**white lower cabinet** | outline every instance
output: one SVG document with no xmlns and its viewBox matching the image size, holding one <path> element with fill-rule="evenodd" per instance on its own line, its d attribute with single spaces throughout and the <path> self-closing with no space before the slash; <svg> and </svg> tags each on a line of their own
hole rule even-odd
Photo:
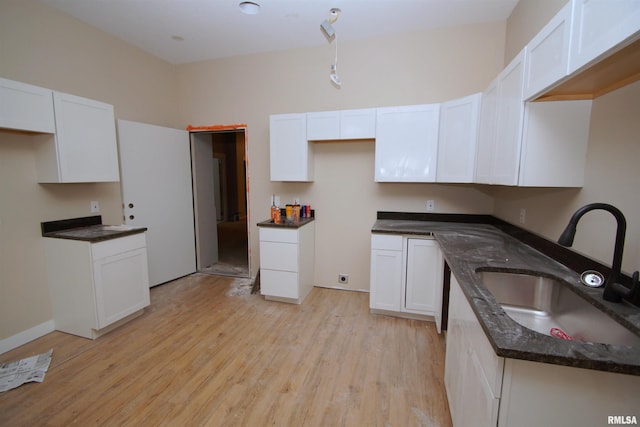
<svg viewBox="0 0 640 427">
<path fill-rule="evenodd" d="M 453 274 L 450 288 L 448 322 L 445 365 L 445 385 L 452 419 L 454 426 L 459 427 L 467 426 L 472 427 L 497 426 L 498 413 L 504 359 L 496 356 L 489 342 L 482 334 L 479 323 L 461 290 Z"/>
<path fill-rule="evenodd" d="M 142 309 L 150 304 L 150 298 L 148 280 L 148 270 L 145 233 L 94 243 L 67 239 L 45 238 L 48 281 L 51 296 L 55 329 L 64 332 L 93 339 L 113 329 L 130 316 L 140 314 Z"/>
<path fill-rule="evenodd" d="M 397 235 L 372 234 L 371 251 L 370 294 L 370 309 L 374 310 L 380 310 L 398 313 L 406 317 L 423 316 L 432 316 L 435 320 L 439 331 L 440 327 L 442 296 L 443 257 L 437 242 L 431 238 L 409 238 Z"/>
<path fill-rule="evenodd" d="M 259 227 L 260 239 L 260 285 L 261 293 L 267 299 L 289 302 L 300 304 L 313 288 L 315 244 L 315 225 L 313 221 L 298 228 Z"/>
<path fill-rule="evenodd" d="M 446 344 L 445 371 L 445 386 L 454 427 L 528 427 L 551 426 L 575 427 L 607 425 L 609 416 L 638 416 L 638 391 L 640 387 L 640 376 L 627 375 L 516 359 L 498 357 L 492 347 L 454 275 L 452 274 L 449 301 L 449 317 Z"/>
</svg>

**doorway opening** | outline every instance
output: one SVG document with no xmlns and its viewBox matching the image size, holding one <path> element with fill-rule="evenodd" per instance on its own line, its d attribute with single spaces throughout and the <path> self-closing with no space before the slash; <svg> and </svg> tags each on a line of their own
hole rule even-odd
<svg viewBox="0 0 640 427">
<path fill-rule="evenodd" d="M 246 128 L 231 127 L 227 130 L 220 126 L 221 130 L 191 132 L 192 165 L 196 240 L 196 254 L 197 272 L 246 278 L 250 277 L 249 236 L 249 221 Z"/>
</svg>

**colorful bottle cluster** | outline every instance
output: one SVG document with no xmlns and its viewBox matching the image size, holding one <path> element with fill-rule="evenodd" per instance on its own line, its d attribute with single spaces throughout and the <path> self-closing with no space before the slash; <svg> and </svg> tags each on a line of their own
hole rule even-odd
<svg viewBox="0 0 640 427">
<path fill-rule="evenodd" d="M 288 222 L 294 222 L 298 221 L 302 218 L 307 218 L 311 217 L 311 206 L 307 204 L 308 205 L 292 204 L 286 204 L 285 207 L 285 220 Z M 275 203 L 275 195 L 272 200 L 271 213 L 271 219 L 274 223 L 279 224 L 282 222 L 282 214 L 281 210 Z"/>
</svg>

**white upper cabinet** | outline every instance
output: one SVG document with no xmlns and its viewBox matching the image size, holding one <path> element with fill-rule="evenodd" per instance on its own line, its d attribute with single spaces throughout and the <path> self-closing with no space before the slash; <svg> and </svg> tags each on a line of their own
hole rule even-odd
<svg viewBox="0 0 640 427">
<path fill-rule="evenodd" d="M 37 138 L 35 142 L 38 173 L 38 181 L 48 183 L 103 182 L 119 181 L 119 169 L 113 105 L 62 93 L 54 92 L 56 135 L 53 142 L 50 138 Z"/>
<path fill-rule="evenodd" d="M 476 174 L 475 183 L 491 184 L 493 176 L 493 166 L 495 153 L 497 126 L 498 79 L 496 78 L 482 94 L 478 140 L 478 144 L 476 156 Z"/>
<path fill-rule="evenodd" d="M 573 19 L 571 49 L 569 64 L 569 72 L 572 73 L 615 49 L 623 47 L 626 42 L 638 37 L 640 29 L 640 1 L 636 0 L 573 0 Z"/>
<path fill-rule="evenodd" d="M 313 153 L 311 144 L 307 141 L 307 122 L 305 113 L 270 115 L 270 176 L 272 181 L 313 181 Z"/>
<path fill-rule="evenodd" d="M 48 133 L 56 133 L 54 116 L 53 93 L 51 90 L 6 79 L 0 78 L 0 128 L 4 128 L 25 131 Z"/>
<path fill-rule="evenodd" d="M 440 104 L 429 104 L 412 106 L 377 108 L 376 125 L 375 164 L 375 182 L 435 182 L 436 174 L 439 116 Z"/>
<path fill-rule="evenodd" d="M 340 139 L 370 139 L 375 138 L 376 124 L 376 109 L 356 109 L 352 110 L 342 110 L 340 113 L 341 117 L 340 130 Z"/>
<path fill-rule="evenodd" d="M 376 109 L 356 109 L 349 110 L 318 112 L 307 113 L 307 139 L 311 141 L 330 140 L 369 139 L 375 138 L 375 125 Z"/>
<path fill-rule="evenodd" d="M 476 158 L 480 105 L 482 94 L 476 94 L 470 96 L 440 104 L 440 123 L 438 147 L 437 182 L 464 183 L 474 182 Z"/>
<path fill-rule="evenodd" d="M 536 187 L 583 187 L 586 162 L 592 101 L 587 99 L 576 101 L 540 102 L 526 103 L 518 185 Z"/>
<path fill-rule="evenodd" d="M 335 140 L 340 139 L 340 111 L 328 111 L 324 112 L 311 112 L 306 114 L 307 126 L 307 130 L 306 140 Z"/>
<path fill-rule="evenodd" d="M 561 10 L 530 42 L 527 46 L 527 58 L 525 63 L 524 84 L 524 98 L 528 100 L 533 98 L 568 74 L 569 50 L 571 23 L 571 4 L 567 4 Z"/>
<path fill-rule="evenodd" d="M 495 152 L 492 177 L 492 184 L 507 185 L 517 185 L 519 168 L 522 128 L 524 112 L 523 89 L 524 61 L 527 49 L 523 49 L 499 75 L 498 80 L 497 123 Z"/>
</svg>

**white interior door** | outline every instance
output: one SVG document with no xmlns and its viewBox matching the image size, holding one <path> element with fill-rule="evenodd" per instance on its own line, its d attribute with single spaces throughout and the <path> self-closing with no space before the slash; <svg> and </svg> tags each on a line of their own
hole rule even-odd
<svg viewBox="0 0 640 427">
<path fill-rule="evenodd" d="M 218 250 L 217 221 L 216 198 L 215 184 L 218 180 L 215 174 L 219 172 L 219 168 L 213 167 L 219 165 L 219 160 L 212 157 L 212 137 L 210 133 L 204 134 L 192 133 L 191 140 L 193 155 L 193 167 L 195 220 L 197 257 L 197 268 L 202 269 L 208 267 L 217 262 L 219 257 Z"/>
<path fill-rule="evenodd" d="M 120 153 L 121 181 L 124 206 L 125 221 L 126 225 L 147 227 L 147 248 L 149 268 L 149 285 L 153 286 L 196 272 L 194 221 L 189 135 L 186 131 L 127 121 L 118 120 L 118 137 Z"/>
</svg>

